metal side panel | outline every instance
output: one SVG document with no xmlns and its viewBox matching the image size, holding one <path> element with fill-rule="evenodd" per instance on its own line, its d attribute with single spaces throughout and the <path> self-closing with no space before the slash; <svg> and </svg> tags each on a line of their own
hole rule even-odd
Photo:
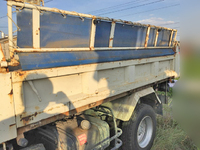
<svg viewBox="0 0 200 150">
<path fill-rule="evenodd" d="M 41 69 L 48 68 L 58 67 L 71 66 L 89 64 L 95 63 L 110 62 L 128 60 L 134 59 L 138 59 L 154 57 L 158 57 L 165 56 L 174 55 L 174 51 L 173 50 L 169 48 L 170 49 L 152 49 L 132 50 L 115 50 L 109 51 L 111 50 L 100 51 L 70 52 L 58 52 L 38 53 L 18 53 L 22 69 L 25 70 Z"/>
<path fill-rule="evenodd" d="M 77 47 L 89 47 L 90 33 L 91 23 L 92 19 L 76 17 L 74 16 L 68 16 L 70 15 L 63 16 L 58 13 L 48 12 L 43 12 L 43 13 L 40 17 L 40 24 L 41 42 L 41 48 L 56 48 Z"/>
<path fill-rule="evenodd" d="M 135 26 L 134 27 L 130 25 L 126 25 L 118 23 L 116 23 L 115 32 L 115 34 L 113 42 L 113 47 L 144 47 L 146 33 L 147 27 L 143 27 Z"/>
<path fill-rule="evenodd" d="M 11 85 L 11 77 L 10 73 L 0 73 L 0 107 L 1 105 L 0 114 L 0 143 L 7 141 L 16 137 L 17 135 L 15 119 L 14 105 L 13 102 L 13 91 Z"/>
<path fill-rule="evenodd" d="M 161 30 L 159 33 L 157 41 L 157 46 L 168 46 L 170 37 L 171 31 L 167 30 Z"/>
<path fill-rule="evenodd" d="M 95 45 L 93 46 L 98 47 L 108 47 L 109 45 L 109 39 L 111 27 L 111 22 L 99 21 L 99 23 L 97 23 L 96 28 L 95 43 Z"/>
<path fill-rule="evenodd" d="M 160 57 L 153 58 L 122 61 L 105 63 L 84 65 L 46 69 L 12 72 L 14 97 L 17 120 L 17 127 L 20 127 L 43 120 L 56 115 L 69 112 L 71 109 L 78 113 L 80 107 L 88 108 L 105 99 L 138 88 L 175 75 L 174 68 L 174 56 L 166 56 Z"/>
<path fill-rule="evenodd" d="M 63 16 L 61 14 L 53 12 L 46 12 L 44 11 L 40 14 L 34 18 L 34 8 L 33 10 L 29 9 L 24 9 L 22 10 L 17 12 L 17 21 L 18 25 L 21 30 L 17 32 L 17 43 L 20 48 L 30 48 L 34 47 L 33 43 L 34 39 L 33 33 L 35 32 L 34 27 L 37 25 L 33 23 L 36 21 L 39 23 L 38 26 L 39 29 L 37 35 L 36 40 L 39 40 L 41 48 L 54 48 L 79 47 L 89 47 L 90 33 L 91 23 L 92 19 L 72 16 L 67 15 Z M 37 9 L 36 11 L 38 13 L 39 13 Z M 39 32 L 40 32 L 40 36 L 39 36 Z"/>
<path fill-rule="evenodd" d="M 30 9 L 24 9 L 22 10 L 17 12 L 17 25 L 18 25 L 20 29 L 21 30 L 17 32 L 17 45 L 18 47 L 31 48 L 33 47 L 33 37 L 32 28 L 33 24 L 32 19 L 32 10 Z"/>
<path fill-rule="evenodd" d="M 150 31 L 149 35 L 148 46 L 153 47 L 155 42 L 155 40 L 157 29 L 155 28 L 151 28 Z"/>
</svg>

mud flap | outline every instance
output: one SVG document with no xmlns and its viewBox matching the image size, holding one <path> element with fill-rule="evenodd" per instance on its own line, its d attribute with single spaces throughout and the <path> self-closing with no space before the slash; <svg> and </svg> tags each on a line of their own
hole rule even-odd
<svg viewBox="0 0 200 150">
<path fill-rule="evenodd" d="M 163 107 L 162 103 L 158 103 L 155 108 L 154 108 L 156 113 L 160 115 L 163 115 Z"/>
</svg>

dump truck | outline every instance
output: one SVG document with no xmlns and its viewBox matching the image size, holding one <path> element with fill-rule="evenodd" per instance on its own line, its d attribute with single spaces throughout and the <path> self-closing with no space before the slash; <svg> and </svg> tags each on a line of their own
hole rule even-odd
<svg viewBox="0 0 200 150">
<path fill-rule="evenodd" d="M 167 82 L 175 77 L 179 76 L 179 54 L 179 48 L 176 40 L 177 30 L 146 24 L 135 23 L 130 21 L 126 21 L 62 10 L 55 8 L 49 8 L 39 5 L 40 1 L 7 1 L 8 29 L 8 35 L 10 59 L 6 60 L 1 47 L 0 51 L 0 144 L 0 150 L 93 150 L 114 149 L 133 150 L 147 150 L 151 148 L 155 137 L 156 129 L 156 113 L 162 114 L 162 103 L 155 91 L 162 89 L 167 90 Z M 17 44 L 13 45 L 13 25 L 17 26 Z M 13 8 L 16 12 L 16 23 L 14 20 L 12 14 Z"/>
</svg>

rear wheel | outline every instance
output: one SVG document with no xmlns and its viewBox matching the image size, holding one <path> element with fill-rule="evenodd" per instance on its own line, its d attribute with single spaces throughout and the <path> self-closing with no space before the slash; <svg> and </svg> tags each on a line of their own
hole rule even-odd
<svg viewBox="0 0 200 150">
<path fill-rule="evenodd" d="M 126 122 L 123 122 L 122 127 L 123 133 L 121 137 L 122 141 L 123 141 L 122 150 L 150 150 L 153 144 L 154 138 L 155 138 L 156 128 L 156 118 L 155 113 L 152 107 L 146 104 L 141 104 L 139 105 L 138 105 L 133 114 L 130 120 Z"/>
</svg>

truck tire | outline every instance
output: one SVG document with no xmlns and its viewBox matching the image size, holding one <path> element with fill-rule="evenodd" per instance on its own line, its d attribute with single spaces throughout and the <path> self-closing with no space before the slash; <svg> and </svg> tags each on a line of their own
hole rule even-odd
<svg viewBox="0 0 200 150">
<path fill-rule="evenodd" d="M 156 117 L 154 109 L 150 106 L 146 104 L 141 104 L 137 106 L 130 120 L 122 123 L 122 128 L 123 132 L 121 137 L 123 144 L 121 148 L 123 150 L 150 150 L 153 144 L 156 132 Z"/>
</svg>

